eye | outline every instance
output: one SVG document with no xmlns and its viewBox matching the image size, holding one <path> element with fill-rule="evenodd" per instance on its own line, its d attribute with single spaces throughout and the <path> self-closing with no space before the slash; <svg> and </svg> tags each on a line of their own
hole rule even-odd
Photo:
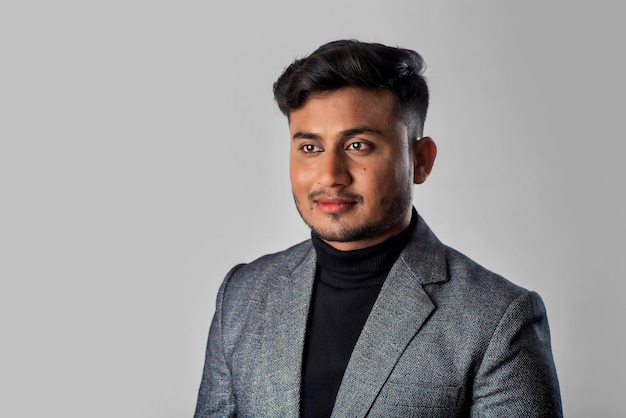
<svg viewBox="0 0 626 418">
<path fill-rule="evenodd" d="M 373 147 L 369 144 L 364 142 L 353 142 L 348 145 L 346 149 L 350 151 L 367 151 L 371 149 Z"/>
<path fill-rule="evenodd" d="M 321 152 L 322 150 L 321 148 L 313 144 L 303 144 L 300 148 L 303 152 L 308 153 L 312 153 Z"/>
</svg>

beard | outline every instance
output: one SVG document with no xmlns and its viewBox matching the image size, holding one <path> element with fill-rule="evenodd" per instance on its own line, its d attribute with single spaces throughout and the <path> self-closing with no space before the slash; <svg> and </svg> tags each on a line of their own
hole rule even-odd
<svg viewBox="0 0 626 418">
<path fill-rule="evenodd" d="M 367 219 L 358 226 L 350 226 L 342 224 L 343 213 L 326 215 L 332 220 L 332 224 L 318 227 L 309 222 L 303 214 L 302 209 L 294 194 L 294 200 L 298 211 L 302 219 L 315 234 L 325 241 L 332 242 L 349 242 L 366 240 L 378 237 L 382 235 L 398 224 L 412 207 L 412 183 L 408 183 L 404 188 L 398 191 L 395 195 L 384 197 L 378 200 L 380 216 L 374 219 Z M 346 192 L 340 191 L 334 194 L 339 197 L 343 197 L 355 200 L 361 204 L 363 203 L 363 199 L 360 195 L 356 195 Z M 319 192 L 314 192 L 308 195 L 309 209 L 313 209 L 312 197 L 323 193 Z"/>
</svg>

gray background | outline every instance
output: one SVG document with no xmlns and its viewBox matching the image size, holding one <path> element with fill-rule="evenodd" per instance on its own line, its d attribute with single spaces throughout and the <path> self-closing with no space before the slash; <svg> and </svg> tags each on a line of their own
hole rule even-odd
<svg viewBox="0 0 626 418">
<path fill-rule="evenodd" d="M 624 387 L 624 216 L 624 27 L 617 2 L 522 1 L 341 1 L 190 2 L 130 1 L 1 2 L 0 9 L 0 322 L 0 417 L 190 417 L 200 379 L 207 332 L 219 283 L 232 264 L 285 248 L 309 235 L 293 207 L 288 180 L 288 127 L 272 101 L 271 85 L 286 64 L 335 38 L 356 38 L 412 48 L 424 54 L 433 99 L 425 131 L 439 144 L 439 156 L 428 183 L 416 187 L 415 205 L 442 240 L 521 285 L 539 291 L 547 304 L 566 415 L 570 417 L 619 417 Z"/>
</svg>

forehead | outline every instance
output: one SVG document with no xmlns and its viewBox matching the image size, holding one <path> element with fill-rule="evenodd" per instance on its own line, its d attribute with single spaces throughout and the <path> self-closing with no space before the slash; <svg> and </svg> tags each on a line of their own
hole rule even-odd
<svg viewBox="0 0 626 418">
<path fill-rule="evenodd" d="M 296 126 L 299 130 L 307 125 L 332 125 L 337 124 L 342 125 L 359 124 L 396 125 L 399 121 L 398 106 L 391 92 L 384 89 L 373 90 L 353 87 L 347 87 L 336 90 L 312 94 L 301 107 L 291 112 L 289 124 L 292 131 Z"/>
</svg>

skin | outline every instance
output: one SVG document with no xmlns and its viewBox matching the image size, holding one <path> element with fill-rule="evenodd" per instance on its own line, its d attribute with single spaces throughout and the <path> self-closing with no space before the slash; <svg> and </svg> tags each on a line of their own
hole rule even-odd
<svg viewBox="0 0 626 418">
<path fill-rule="evenodd" d="M 391 91 L 347 87 L 310 96 L 301 108 L 291 111 L 289 124 L 291 137 L 290 176 L 294 198 L 298 210 L 305 223 L 328 244 L 339 250 L 345 251 L 365 248 L 382 242 L 407 228 L 411 219 L 413 184 L 422 184 L 430 174 L 436 155 L 436 145 L 430 137 L 409 140 L 406 124 L 399 119 L 399 110 Z"/>
</svg>

